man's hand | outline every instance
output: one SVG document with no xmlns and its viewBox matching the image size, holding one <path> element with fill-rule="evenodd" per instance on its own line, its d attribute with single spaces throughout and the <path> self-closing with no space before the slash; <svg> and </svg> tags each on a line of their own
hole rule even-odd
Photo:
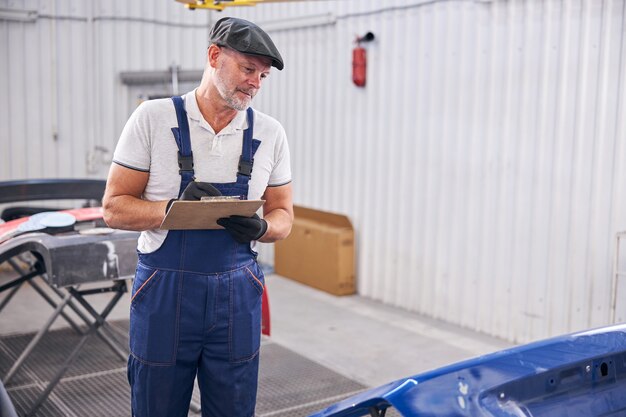
<svg viewBox="0 0 626 417">
<path fill-rule="evenodd" d="M 221 192 L 215 187 L 209 183 L 203 182 L 191 181 L 185 189 L 181 195 L 180 199 L 172 199 L 168 201 L 165 212 L 168 212 L 173 202 L 179 200 L 193 201 L 197 201 L 206 196 L 222 196 Z"/>
<path fill-rule="evenodd" d="M 211 184 L 206 182 L 191 181 L 187 186 L 181 195 L 180 200 L 190 200 L 195 201 L 200 199 L 205 196 L 220 196 L 223 194 Z"/>
<path fill-rule="evenodd" d="M 266 232 L 268 227 L 267 222 L 256 214 L 251 217 L 239 216 L 235 215 L 225 218 L 221 218 L 217 220 L 218 224 L 226 229 L 237 242 L 242 243 L 249 243 L 250 241 L 257 240 L 263 236 Z"/>
</svg>

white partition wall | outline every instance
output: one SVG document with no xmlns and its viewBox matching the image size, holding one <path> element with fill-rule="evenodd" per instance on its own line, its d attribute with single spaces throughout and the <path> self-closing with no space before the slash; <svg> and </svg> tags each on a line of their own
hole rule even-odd
<svg viewBox="0 0 626 417">
<path fill-rule="evenodd" d="M 121 82 L 121 73 L 132 71 L 165 71 L 173 65 L 185 71 L 203 69 L 210 15 L 203 13 L 193 14 L 174 1 L 158 1 L 152 2 L 119 0 L 111 1 L 55 0 L 0 0 L 0 144 L 0 179 L 51 177 L 105 177 L 108 170 L 111 154 L 123 125 L 139 98 L 129 96 L 137 91 Z"/>
<path fill-rule="evenodd" d="M 203 68 L 208 23 L 228 14 L 252 19 L 270 32 L 287 63 L 284 72 L 273 71 L 253 105 L 282 121 L 288 133 L 292 154 L 296 204 L 347 214 L 354 223 L 357 239 L 358 288 L 359 294 L 519 343 L 608 323 L 611 316 L 614 233 L 626 229 L 625 59 L 625 1 L 496 0 L 492 1 L 316 1 L 258 6 L 221 12 L 187 11 L 172 0 L 155 2 L 0 1 L 0 6 L 40 10 L 36 22 L 0 21 L 0 141 L 0 175 L 1 179 L 42 176 L 105 176 L 107 167 L 89 170 L 85 159 L 96 145 L 112 150 L 137 92 L 119 80 L 120 71 L 164 71 L 173 63 L 193 71 Z M 369 31 L 377 38 L 365 46 L 368 60 L 366 88 L 357 88 L 351 82 L 353 40 Z M 262 248 L 263 259 L 271 262 L 271 248 Z"/>
<path fill-rule="evenodd" d="M 349 214 L 357 231 L 359 294 L 517 342 L 521 342 L 608 323 L 612 298 L 612 261 L 615 232 L 626 229 L 626 160 L 624 96 L 624 1 L 505 1 L 341 1 L 247 8 L 236 13 L 269 27 L 285 56 L 286 70 L 272 75 L 256 105 L 285 122 L 293 154 L 295 200 L 298 204 Z M 365 46 L 368 55 L 367 86 L 360 89 L 351 84 L 351 53 L 354 37 L 373 31 L 377 40 Z M 311 26 L 297 29 L 298 22 L 308 22 Z"/>
</svg>

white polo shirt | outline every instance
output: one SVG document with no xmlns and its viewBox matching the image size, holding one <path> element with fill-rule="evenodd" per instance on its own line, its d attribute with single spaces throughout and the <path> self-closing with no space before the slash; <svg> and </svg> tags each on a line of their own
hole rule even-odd
<svg viewBox="0 0 626 417">
<path fill-rule="evenodd" d="M 113 162 L 132 169 L 151 173 L 142 198 L 149 201 L 169 200 L 178 196 L 181 179 L 177 160 L 178 150 L 171 128 L 178 126 L 175 108 L 170 98 L 143 102 L 131 115 L 122 132 L 114 153 Z M 188 118 L 194 163 L 195 178 L 201 182 L 222 183 L 235 182 L 239 160 L 242 151 L 243 131 L 248 125 L 245 111 L 239 111 L 231 123 L 216 135 L 214 131 L 201 114 L 193 90 L 183 96 Z M 254 157 L 254 165 L 249 186 L 248 199 L 261 199 L 267 187 L 286 185 L 291 180 L 290 156 L 285 131 L 279 122 L 267 115 L 255 110 L 254 117 L 253 138 L 262 141 Z M 143 253 L 149 253 L 159 249 L 168 232 L 156 229 L 142 232 L 138 242 L 138 250 Z"/>
</svg>

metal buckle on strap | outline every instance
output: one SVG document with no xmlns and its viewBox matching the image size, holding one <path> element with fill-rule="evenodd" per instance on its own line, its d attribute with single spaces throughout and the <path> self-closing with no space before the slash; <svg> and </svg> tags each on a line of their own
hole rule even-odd
<svg viewBox="0 0 626 417">
<path fill-rule="evenodd" d="M 254 160 L 250 161 L 243 160 L 243 156 L 240 156 L 240 158 L 238 168 L 238 174 L 245 175 L 243 176 L 251 177 L 251 176 Z"/>
<path fill-rule="evenodd" d="M 193 161 L 193 156 L 192 152 L 189 156 L 182 156 L 179 150 L 178 155 L 179 174 L 182 174 L 184 170 L 185 171 L 193 171 L 194 164 Z"/>
</svg>

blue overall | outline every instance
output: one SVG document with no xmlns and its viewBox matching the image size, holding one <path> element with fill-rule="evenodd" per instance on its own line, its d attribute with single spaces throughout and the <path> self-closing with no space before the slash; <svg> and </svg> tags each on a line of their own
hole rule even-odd
<svg viewBox="0 0 626 417">
<path fill-rule="evenodd" d="M 249 245 L 237 243 L 226 230 L 170 230 L 162 246 L 153 253 L 140 254 L 132 291 L 130 322 L 130 355 L 128 365 L 128 377 L 131 388 L 133 417 L 187 417 L 194 381 L 197 376 L 201 394 L 202 417 L 253 417 L 256 399 L 261 325 L 261 302 L 264 289 L 264 276 Z M 242 151 L 236 183 L 213 183 L 224 195 L 237 195 L 246 200 L 254 153 L 261 142 L 253 138 L 253 110 L 247 110 L 248 128 L 244 131 Z M 194 176 L 188 121 L 182 97 L 173 97 L 179 127 L 172 129 L 178 146 L 181 180 L 179 196 Z"/>
</svg>

